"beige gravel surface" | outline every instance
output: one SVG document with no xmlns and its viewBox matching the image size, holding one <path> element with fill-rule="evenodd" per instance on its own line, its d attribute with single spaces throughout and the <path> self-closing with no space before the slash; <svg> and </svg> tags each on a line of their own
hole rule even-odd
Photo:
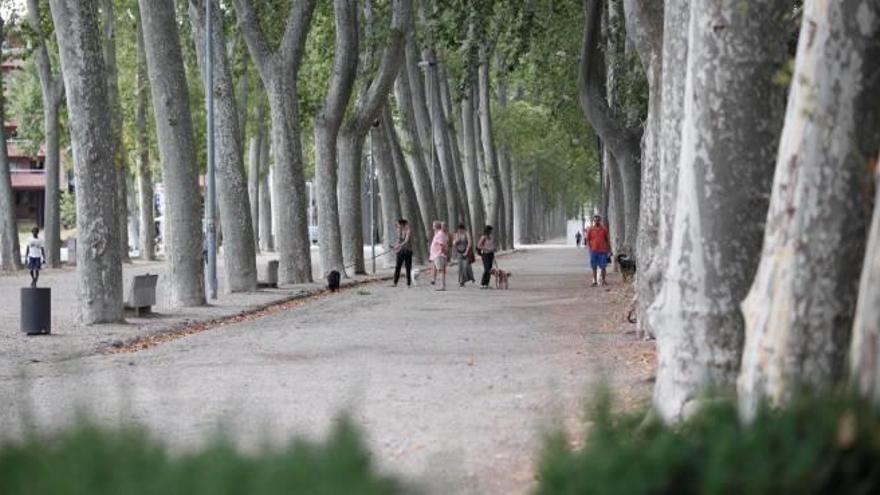
<svg viewBox="0 0 880 495">
<path fill-rule="evenodd" d="M 221 429 L 246 450 L 286 442 L 294 435 L 321 437 L 343 411 L 351 415 L 364 431 L 381 468 L 421 484 L 431 493 L 526 493 L 534 484 L 534 462 L 544 431 L 566 427 L 577 439 L 584 429 L 583 406 L 592 388 L 603 380 L 612 387 L 622 407 L 637 407 L 649 398 L 653 368 L 653 344 L 636 340 L 624 318 L 633 294 L 612 274 L 610 290 L 587 288 L 586 252 L 571 248 L 531 247 L 498 261 L 513 274 L 509 292 L 451 285 L 446 293 L 434 291 L 424 273 L 414 289 L 372 284 L 167 341 L 138 352 L 85 354 L 75 358 L 20 363 L 0 377 L 0 434 L 19 435 L 23 411 L 45 429 L 67 425 L 83 410 L 102 422 L 137 421 L 175 449 L 196 448 Z"/>
</svg>

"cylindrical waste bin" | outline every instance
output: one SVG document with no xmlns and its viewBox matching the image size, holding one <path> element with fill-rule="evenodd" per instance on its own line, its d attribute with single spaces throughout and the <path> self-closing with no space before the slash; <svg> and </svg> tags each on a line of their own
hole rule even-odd
<svg viewBox="0 0 880 495">
<path fill-rule="evenodd" d="M 35 335 L 50 334 L 51 320 L 51 289 L 47 287 L 41 287 L 31 288 L 21 288 L 21 330 L 28 335 Z"/>
</svg>

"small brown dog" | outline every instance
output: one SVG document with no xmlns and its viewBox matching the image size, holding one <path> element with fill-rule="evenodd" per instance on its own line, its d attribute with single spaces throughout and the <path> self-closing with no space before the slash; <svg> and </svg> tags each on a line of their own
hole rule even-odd
<svg viewBox="0 0 880 495">
<path fill-rule="evenodd" d="M 509 290 L 509 278 L 513 275 L 509 272 L 498 268 L 493 268 L 491 273 L 495 278 L 495 283 L 496 289 Z"/>
</svg>

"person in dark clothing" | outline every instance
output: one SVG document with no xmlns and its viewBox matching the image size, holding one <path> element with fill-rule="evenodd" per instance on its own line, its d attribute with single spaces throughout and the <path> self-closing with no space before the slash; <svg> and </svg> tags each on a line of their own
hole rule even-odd
<svg viewBox="0 0 880 495">
<path fill-rule="evenodd" d="M 484 269 L 481 281 L 481 289 L 488 289 L 491 277 L 491 273 L 494 262 L 495 254 L 495 242 L 492 234 L 493 230 L 493 226 L 486 226 L 482 235 L 478 243 L 478 251 L 482 258 Z"/>
<path fill-rule="evenodd" d="M 582 236 L 580 232 L 581 231 L 577 231 L 575 235 L 576 244 L 577 248 L 580 248 L 581 244 Z"/>
<path fill-rule="evenodd" d="M 401 268 L 405 266 L 407 282 L 407 286 L 411 288 L 412 280 L 412 259 L 413 255 L 411 234 L 411 230 L 406 219 L 400 218 L 397 223 L 398 235 L 398 241 L 393 248 L 396 255 L 396 262 L 393 281 L 393 286 L 397 286 L 400 276 Z"/>
</svg>

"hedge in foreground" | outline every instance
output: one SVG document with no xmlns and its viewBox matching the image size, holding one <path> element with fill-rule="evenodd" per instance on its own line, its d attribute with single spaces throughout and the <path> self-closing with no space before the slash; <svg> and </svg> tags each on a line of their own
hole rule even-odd
<svg viewBox="0 0 880 495">
<path fill-rule="evenodd" d="M 195 454 L 173 456 L 139 430 L 109 430 L 86 425 L 52 438 L 34 437 L 19 443 L 0 446 L 0 494 L 7 495 L 68 495 L 141 494 L 160 495 L 285 494 L 300 493 L 333 495 L 338 494 L 394 494 L 403 492 L 400 483 L 376 473 L 358 433 L 348 421 L 341 421 L 323 444 L 299 440 L 283 451 L 267 451 L 254 456 L 244 456 L 225 442 L 219 441 Z"/>
<path fill-rule="evenodd" d="M 597 409 L 594 426 L 584 449 L 573 451 L 562 435 L 548 439 L 541 461 L 537 494 L 859 494 L 880 493 L 880 414 L 855 398 L 801 398 L 785 410 L 773 411 L 764 407 L 751 425 L 740 424 L 734 405 L 714 404 L 683 424 L 671 428 L 656 424 L 639 426 L 639 417 L 612 418 L 606 401 Z"/>
</svg>

